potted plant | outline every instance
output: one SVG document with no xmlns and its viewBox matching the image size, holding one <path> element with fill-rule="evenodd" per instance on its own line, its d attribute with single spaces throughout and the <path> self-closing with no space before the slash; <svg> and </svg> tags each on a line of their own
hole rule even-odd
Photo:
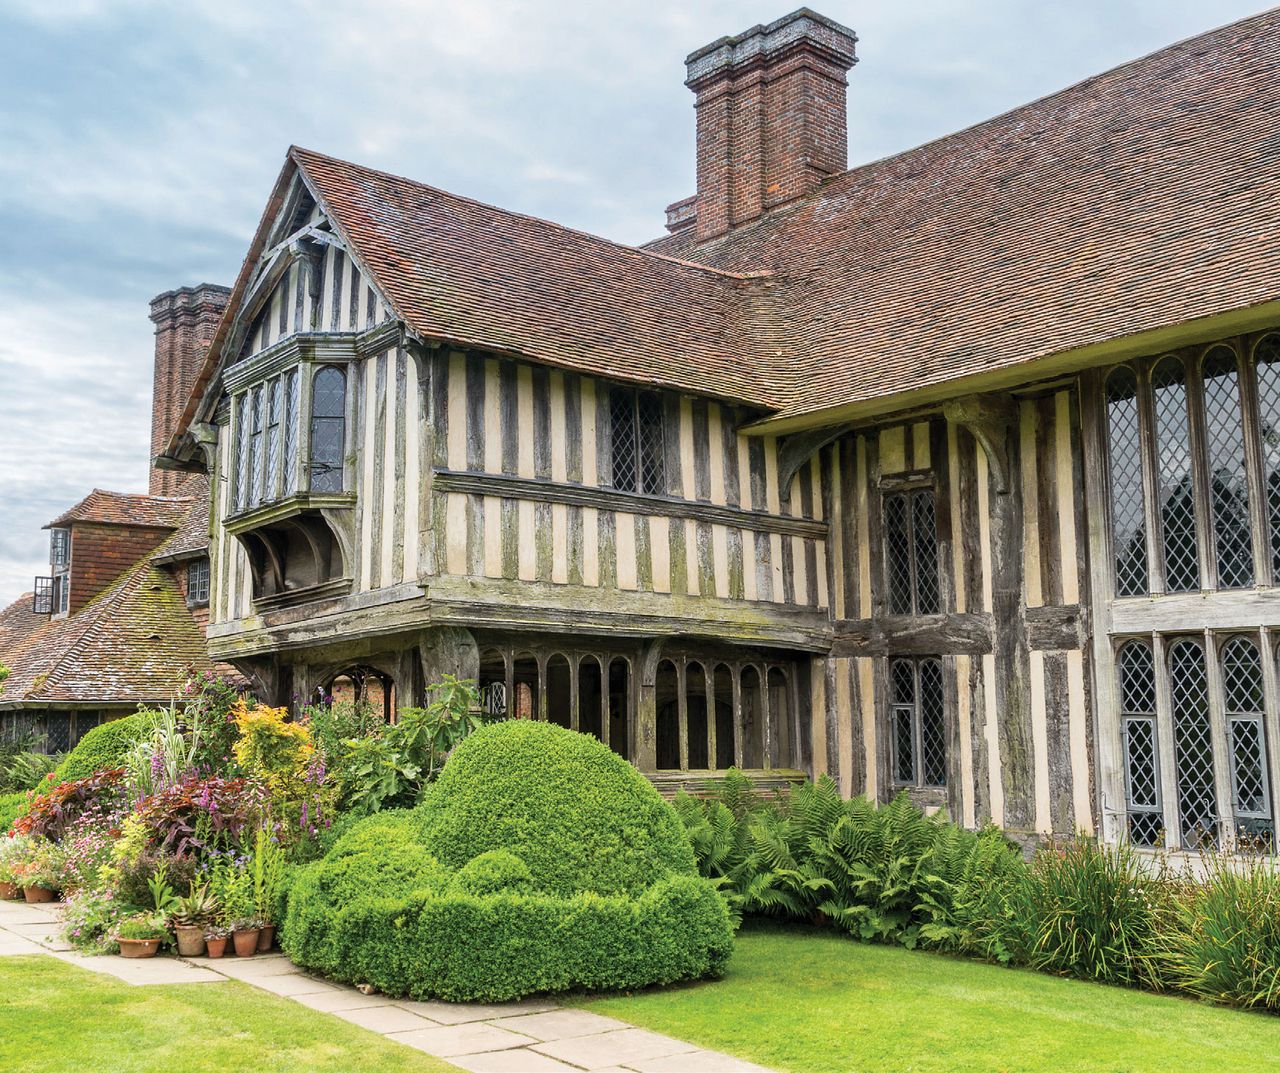
<svg viewBox="0 0 1280 1073">
<path fill-rule="evenodd" d="M 28 903 L 45 903 L 57 900 L 62 868 L 62 855 L 57 846 L 46 839 L 33 839 L 30 844 L 31 850 L 26 859 L 13 866 L 15 881 L 22 889 L 24 897 Z"/>
<path fill-rule="evenodd" d="M 239 862 L 224 861 L 219 864 L 214 873 L 213 885 L 220 903 L 223 917 L 231 932 L 233 948 L 237 956 L 244 957 L 252 956 L 256 951 L 260 935 L 260 922 L 256 914 L 253 877 Z"/>
<path fill-rule="evenodd" d="M 222 958 L 225 953 L 229 934 L 227 928 L 220 924 L 213 923 L 205 926 L 203 933 L 205 952 L 209 958 Z"/>
<path fill-rule="evenodd" d="M 6 837 L 0 837 L 0 900 L 17 900 L 23 897 L 20 885 L 17 881 L 16 869 L 19 864 L 25 862 L 31 853 L 33 840 L 31 836 L 14 834 Z"/>
<path fill-rule="evenodd" d="M 115 941 L 119 944 L 122 956 L 129 958 L 149 958 L 155 956 L 161 943 L 170 937 L 161 920 L 152 914 L 140 914 L 124 919 L 119 925 L 114 936 Z"/>
<path fill-rule="evenodd" d="M 206 925 L 213 917 L 217 909 L 217 901 L 206 885 L 192 890 L 188 896 L 176 900 L 172 917 L 172 922 L 179 957 L 197 957 L 204 953 L 206 944 L 205 931 Z"/>
<path fill-rule="evenodd" d="M 272 919 L 284 866 L 284 856 L 278 842 L 273 838 L 269 829 L 261 828 L 256 832 L 251 864 L 255 913 L 260 923 L 258 952 L 269 952 L 273 945 L 276 927 Z"/>
</svg>

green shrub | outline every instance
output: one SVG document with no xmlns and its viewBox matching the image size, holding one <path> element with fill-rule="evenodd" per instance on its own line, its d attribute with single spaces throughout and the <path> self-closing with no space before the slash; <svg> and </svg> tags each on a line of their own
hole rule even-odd
<svg viewBox="0 0 1280 1073">
<path fill-rule="evenodd" d="M 950 918 L 947 927 L 924 928 L 927 944 L 1003 964 L 1026 962 L 1031 948 L 1031 910 L 1028 866 L 1021 853 L 1013 847 L 998 828 L 988 826 L 977 834 L 957 873 L 951 880 Z"/>
<path fill-rule="evenodd" d="M 590 737 L 533 720 L 514 720 L 481 728 L 459 745 L 419 809 L 424 843 L 450 872 L 487 850 L 509 849 L 529 866 L 536 890 L 563 895 L 589 890 L 602 894 L 639 894 L 667 874 L 697 874 L 694 855 L 676 814 L 634 766 Z"/>
<path fill-rule="evenodd" d="M 133 715 L 110 721 L 90 730 L 62 761 L 54 772 L 55 784 L 85 778 L 98 771 L 122 767 L 128 753 L 137 742 L 152 733 L 154 715 L 140 712 Z"/>
<path fill-rule="evenodd" d="M 17 792 L 0 795 L 0 836 L 10 829 L 17 818 L 25 812 L 28 798 L 26 792 Z"/>
<path fill-rule="evenodd" d="M 1171 983 L 1203 999 L 1248 1007 L 1280 1009 L 1280 876 L 1273 861 L 1236 861 L 1213 859 L 1203 883 L 1186 883 L 1171 902 L 1173 919 L 1164 934 L 1161 965 Z"/>
<path fill-rule="evenodd" d="M 732 950 L 732 933 L 725 905 L 713 885 L 697 876 L 693 853 L 673 812 L 636 770 L 593 739 L 542 723 L 515 721 L 483 728 L 458 747 L 423 805 L 412 812 L 383 812 L 352 826 L 322 860 L 300 869 L 292 879 L 281 943 L 294 962 L 347 981 L 372 984 L 384 993 L 458 1000 L 504 1001 L 531 993 L 579 988 L 632 988 L 720 974 Z"/>
</svg>

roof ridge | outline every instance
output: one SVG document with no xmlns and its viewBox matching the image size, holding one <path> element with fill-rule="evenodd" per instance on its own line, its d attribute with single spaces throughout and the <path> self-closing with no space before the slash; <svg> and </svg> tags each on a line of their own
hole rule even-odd
<svg viewBox="0 0 1280 1073">
<path fill-rule="evenodd" d="M 291 145 L 289 149 L 290 158 L 298 154 L 385 177 L 398 182 L 404 182 L 444 197 L 467 203 L 505 216 L 518 218 L 595 241 L 628 252 L 732 280 L 745 280 L 771 277 L 773 273 L 767 270 L 745 273 L 733 272 L 651 251 L 636 245 L 619 242 L 596 233 L 521 211 L 509 209 L 393 172 L 337 157 L 297 145 Z"/>
</svg>

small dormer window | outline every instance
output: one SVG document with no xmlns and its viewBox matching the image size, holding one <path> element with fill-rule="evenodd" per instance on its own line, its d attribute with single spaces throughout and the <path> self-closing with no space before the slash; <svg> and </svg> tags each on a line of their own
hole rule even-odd
<svg viewBox="0 0 1280 1073">
<path fill-rule="evenodd" d="M 205 606 L 209 603 L 210 595 L 210 562 L 208 558 L 200 558 L 190 561 L 187 570 L 187 602 L 189 607 L 196 607 Z"/>
</svg>

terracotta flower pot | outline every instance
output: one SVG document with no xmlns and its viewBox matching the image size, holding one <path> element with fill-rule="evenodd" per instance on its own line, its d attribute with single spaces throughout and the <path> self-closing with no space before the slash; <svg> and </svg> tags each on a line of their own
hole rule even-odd
<svg viewBox="0 0 1280 1073">
<path fill-rule="evenodd" d="M 219 958 L 223 957 L 226 951 L 228 940 L 227 936 L 223 936 L 216 938 L 209 938 L 205 940 L 205 949 L 206 953 L 209 958 Z"/>
<path fill-rule="evenodd" d="M 263 926 L 260 930 L 259 940 L 257 948 L 258 952 L 269 952 L 272 948 L 274 943 L 276 927 L 273 923 Z"/>
<path fill-rule="evenodd" d="M 234 931 L 232 936 L 236 957 L 248 957 L 256 953 L 261 929 L 254 928 Z"/>
<path fill-rule="evenodd" d="M 0 900 L 15 900 L 23 897 L 17 885 L 11 882 L 0 881 Z"/>
<path fill-rule="evenodd" d="M 149 958 L 156 956 L 161 940 L 157 939 L 129 939 L 121 938 L 116 940 L 120 947 L 121 955 L 126 958 Z"/>
<path fill-rule="evenodd" d="M 197 926 L 176 926 L 175 931 L 178 955 L 182 957 L 197 957 L 203 954 L 205 950 L 205 941 L 202 927 Z"/>
<path fill-rule="evenodd" d="M 23 892 L 26 902 L 31 903 L 44 903 L 51 902 L 56 900 L 56 892 L 48 888 L 37 886 L 29 886 L 23 888 Z"/>
</svg>

